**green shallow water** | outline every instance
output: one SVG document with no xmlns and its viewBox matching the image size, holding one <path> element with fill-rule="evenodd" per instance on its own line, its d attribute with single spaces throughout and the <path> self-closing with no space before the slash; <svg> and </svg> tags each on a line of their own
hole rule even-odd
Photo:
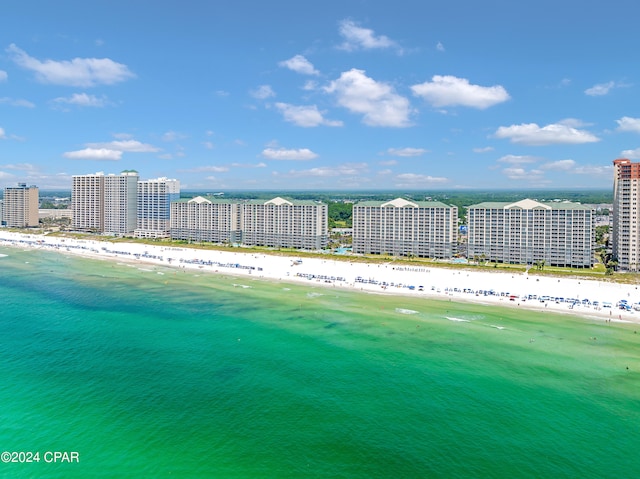
<svg viewBox="0 0 640 479">
<path fill-rule="evenodd" d="M 80 463 L 0 463 L 0 477 L 72 478 L 77 477 L 351 478 L 493 477 L 616 478 L 637 477 L 640 467 L 640 341 L 639 326 L 480 305 L 356 293 L 309 285 L 295 285 L 80 259 L 53 253 L 0 248 L 0 296 L 0 450 L 7 451 L 78 451 Z"/>
</svg>

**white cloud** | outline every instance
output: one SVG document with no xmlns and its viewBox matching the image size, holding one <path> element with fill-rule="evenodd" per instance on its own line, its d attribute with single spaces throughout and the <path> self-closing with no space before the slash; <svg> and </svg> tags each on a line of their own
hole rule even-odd
<svg viewBox="0 0 640 479">
<path fill-rule="evenodd" d="M 395 187 L 416 188 L 420 188 L 429 185 L 448 183 L 449 179 L 442 177 L 434 177 L 429 175 L 410 173 L 405 173 L 395 176 Z"/>
<path fill-rule="evenodd" d="M 101 98 L 94 95 L 89 95 L 85 93 L 76 93 L 69 97 L 59 97 L 52 100 L 52 102 L 60 104 L 67 104 L 80 106 L 85 107 L 103 107 L 109 103 L 104 95 Z"/>
<path fill-rule="evenodd" d="M 67 152 L 62 155 L 66 158 L 76 160 L 84 160 L 107 161 L 117 161 L 121 159 L 122 151 L 103 148 L 86 148 L 86 149 L 68 152 Z"/>
<path fill-rule="evenodd" d="M 136 140 L 118 140 L 116 141 L 97 143 L 87 143 L 86 146 L 91 149 L 105 149 L 123 152 L 145 153 L 161 151 L 161 149 L 149 144 L 142 143 Z"/>
<path fill-rule="evenodd" d="M 413 148 L 408 147 L 404 148 L 388 148 L 387 153 L 393 156 L 408 157 L 413 157 L 420 156 L 429 151 L 421 148 Z"/>
<path fill-rule="evenodd" d="M 306 81 L 302 88 L 303 90 L 308 91 L 314 91 L 318 88 L 318 84 L 316 81 L 312 80 L 307 80 L 309 81 Z"/>
<path fill-rule="evenodd" d="M 619 125 L 617 129 L 618 131 L 629 132 L 633 132 L 640 133 L 640 118 L 624 117 L 616 121 Z"/>
<path fill-rule="evenodd" d="M 214 144 L 212 142 L 208 141 L 204 142 L 202 144 L 205 148 L 210 150 L 213 149 L 214 149 Z"/>
<path fill-rule="evenodd" d="M 349 163 L 341 165 L 337 165 L 329 167 L 317 167 L 305 170 L 291 170 L 285 175 L 291 177 L 342 177 L 350 175 L 360 175 L 367 171 L 368 165 L 365 163 L 358 163 L 354 164 Z"/>
<path fill-rule="evenodd" d="M 440 42 L 439 41 L 436 45 L 436 49 L 439 51 L 444 52 L 445 50 L 445 49 L 444 45 Z"/>
<path fill-rule="evenodd" d="M 32 172 L 36 171 L 36 167 L 33 165 L 29 163 L 22 163 L 20 164 L 12 164 L 0 165 L 1 168 L 11 170 L 15 170 Z"/>
<path fill-rule="evenodd" d="M 598 137 L 584 130 L 580 130 L 560 123 L 552 124 L 541 127 L 534 123 L 514 125 L 506 127 L 499 127 L 494 136 L 503 139 L 509 139 L 512 143 L 537 146 L 556 144 L 576 144 L 591 143 L 599 141 Z"/>
<path fill-rule="evenodd" d="M 6 81 L 8 79 L 8 75 L 6 71 L 2 70 L 0 70 L 0 82 Z"/>
<path fill-rule="evenodd" d="M 0 127 L 0 139 L 6 139 L 6 134 L 4 129 Z"/>
<path fill-rule="evenodd" d="M 373 30 L 361 27 L 351 20 L 342 20 L 339 25 L 339 33 L 346 41 L 338 48 L 348 51 L 353 51 L 361 49 L 367 50 L 370 49 L 381 49 L 397 47 L 396 43 L 384 35 L 376 36 Z"/>
<path fill-rule="evenodd" d="M 69 61 L 39 60 L 30 56 L 12 43 L 6 50 L 14 62 L 20 66 L 34 72 L 38 81 L 52 84 L 82 87 L 91 87 L 99 85 L 110 85 L 127 80 L 136 76 L 126 66 L 107 58 L 100 59 L 92 58 L 75 58 Z"/>
<path fill-rule="evenodd" d="M 585 90 L 584 93 L 589 96 L 603 96 L 609 94 L 610 90 L 617 86 L 613 80 L 608 82 L 594 85 L 594 86 Z"/>
<path fill-rule="evenodd" d="M 315 69 L 312 63 L 307 60 L 304 56 L 300 55 L 296 55 L 290 59 L 283 61 L 279 62 L 279 66 L 287 68 L 295 72 L 306 75 L 319 75 L 319 71 Z"/>
<path fill-rule="evenodd" d="M 273 160 L 299 160 L 304 161 L 313 159 L 318 157 L 317 154 L 306 148 L 299 149 L 271 148 L 267 148 L 262 151 L 262 157 Z"/>
<path fill-rule="evenodd" d="M 274 97 L 276 95 L 273 89 L 268 85 L 260 85 L 256 90 L 252 90 L 250 93 L 254 98 L 261 99 L 266 99 L 270 97 Z"/>
<path fill-rule="evenodd" d="M 521 180 L 538 181 L 542 178 L 544 173 L 540 170 L 535 169 L 531 170 L 527 170 L 523 168 L 513 167 L 502 169 L 503 174 L 505 174 L 508 179 L 520 181 Z"/>
<path fill-rule="evenodd" d="M 481 147 L 473 148 L 473 150 L 472 151 L 476 153 L 484 153 L 489 152 L 494 150 L 494 148 L 489 146 L 487 147 Z"/>
<path fill-rule="evenodd" d="M 318 110 L 316 105 L 307 105 L 299 106 L 283 103 L 276 103 L 275 105 L 281 112 L 285 120 L 301 127 L 314 127 L 322 125 L 335 127 L 343 125 L 342 121 L 327 120 L 323 117 L 323 113 Z"/>
<path fill-rule="evenodd" d="M 576 165 L 576 161 L 569 159 L 565 160 L 560 160 L 546 163 L 540 166 L 540 168 L 545 170 L 562 171 L 566 171 L 573 170 Z"/>
<path fill-rule="evenodd" d="M 0 104 L 7 104 L 13 106 L 30 108 L 34 108 L 35 106 L 36 105 L 31 102 L 23 99 L 14 99 L 7 97 L 2 97 L 4 98 L 0 98 Z"/>
<path fill-rule="evenodd" d="M 519 165 L 523 164 L 534 163 L 538 161 L 538 158 L 532 156 L 514 155 L 506 155 L 496 160 L 500 163 L 505 163 L 513 165 Z"/>
<path fill-rule="evenodd" d="M 505 88 L 499 85 L 488 87 L 470 84 L 467 79 L 450 76 L 434 75 L 431 82 L 414 85 L 411 88 L 415 95 L 421 97 L 430 103 L 435 107 L 452 106 L 465 106 L 480 109 L 485 109 L 492 106 L 506 101 L 511 98 Z"/>
<path fill-rule="evenodd" d="M 363 122 L 370 126 L 397 127 L 405 127 L 411 124 L 409 118 L 411 112 L 409 103 L 407 99 L 397 94 L 391 86 L 385 83 L 378 82 L 366 76 L 364 70 L 353 69 L 342 73 L 339 79 L 333 81 L 324 90 L 328 93 L 335 94 L 338 104 L 355 113 L 364 114 Z"/>
<path fill-rule="evenodd" d="M 398 161 L 396 160 L 387 160 L 383 161 L 379 161 L 378 164 L 382 166 L 393 166 L 398 164 Z"/>
<path fill-rule="evenodd" d="M 237 168 L 263 168 L 267 167 L 267 164 L 263 162 L 259 162 L 261 163 L 254 164 L 250 164 L 232 163 L 231 166 Z"/>
<path fill-rule="evenodd" d="M 621 157 L 633 160 L 639 160 L 640 158 L 640 148 L 635 148 L 637 149 L 629 150 L 625 150 L 621 152 Z"/>
</svg>

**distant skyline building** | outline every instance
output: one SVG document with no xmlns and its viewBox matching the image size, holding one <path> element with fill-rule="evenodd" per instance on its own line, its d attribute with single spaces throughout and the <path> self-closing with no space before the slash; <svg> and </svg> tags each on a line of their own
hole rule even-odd
<svg viewBox="0 0 640 479">
<path fill-rule="evenodd" d="M 190 199 L 179 199 L 171 203 L 170 230 L 171 239 L 202 242 L 223 243 L 241 243 L 240 207 L 240 203 L 213 197 L 206 197 L 198 196 Z"/>
<path fill-rule="evenodd" d="M 355 204 L 353 208 L 353 252 L 361 254 L 385 254 L 434 258 L 449 258 L 454 255 L 457 242 L 457 207 L 438 202 L 410 201 L 399 197 L 391 201 L 366 201 Z"/>
<path fill-rule="evenodd" d="M 72 228 L 77 231 L 96 232 L 104 232 L 104 172 L 99 172 L 94 174 L 78 175 L 73 175 L 72 180 L 72 196 L 71 200 L 72 216 Z"/>
<path fill-rule="evenodd" d="M 547 265 L 588 268 L 592 266 L 594 261 L 595 233 L 595 211 L 589 207 L 569 202 L 539 202 L 529 199 L 525 199 L 515 202 L 486 202 L 470 206 L 467 213 L 468 259 L 481 258 L 486 261 L 515 264 L 533 264 L 538 261 L 544 261 Z"/>
<path fill-rule="evenodd" d="M 328 243 L 328 208 L 326 204 L 307 200 L 290 200 L 277 197 L 267 201 L 261 200 L 251 200 L 241 204 L 240 208 L 241 218 L 242 243 L 247 245 L 318 250 L 326 247 Z"/>
<path fill-rule="evenodd" d="M 627 159 L 617 159 L 612 162 L 614 167 L 613 190 L 613 219 L 611 235 L 612 255 L 618 263 L 618 269 L 635 272 L 640 271 L 640 214 L 638 210 L 639 205 L 640 181 L 640 163 L 631 161 Z"/>
<path fill-rule="evenodd" d="M 18 183 L 17 187 L 6 187 L 4 190 L 4 198 L 2 204 L 2 224 L 8 227 L 20 228 L 31 227 L 37 227 L 39 223 L 38 206 L 39 208 L 39 189 L 35 186 L 27 186 L 26 183 Z"/>
<path fill-rule="evenodd" d="M 178 200 L 180 197 L 180 184 L 179 180 L 162 177 L 161 178 L 139 181 L 137 187 L 137 226 L 133 235 L 142 238 L 164 238 L 169 237 L 171 228 L 170 221 L 171 202 Z"/>
<path fill-rule="evenodd" d="M 138 172 L 134 170 L 126 170 L 117 175 L 112 174 L 104 176 L 104 232 L 109 234 L 122 235 L 133 234 L 137 226 L 137 199 L 138 201 L 137 188 L 139 177 Z"/>
</svg>

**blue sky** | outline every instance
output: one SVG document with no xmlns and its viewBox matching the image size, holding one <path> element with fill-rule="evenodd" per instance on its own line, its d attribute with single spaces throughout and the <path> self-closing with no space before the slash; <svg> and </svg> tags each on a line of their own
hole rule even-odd
<svg viewBox="0 0 640 479">
<path fill-rule="evenodd" d="M 612 183 L 611 160 L 622 156 L 640 161 L 640 65 L 638 61 L 640 4 L 632 0 L 448 1 L 224 1 L 44 1 L 4 1 L 0 18 L 0 188 L 24 181 L 44 189 L 71 188 L 71 175 L 137 169 L 143 179 L 165 176 L 180 179 L 182 188 L 221 191 L 228 189 L 434 190 L 472 188 L 609 188 Z"/>
</svg>

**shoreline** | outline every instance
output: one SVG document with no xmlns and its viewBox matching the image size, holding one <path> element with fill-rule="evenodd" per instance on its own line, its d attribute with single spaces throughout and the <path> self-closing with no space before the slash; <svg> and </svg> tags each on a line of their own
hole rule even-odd
<svg viewBox="0 0 640 479">
<path fill-rule="evenodd" d="M 636 285 L 623 284 L 587 279 L 530 276 L 526 273 L 495 272 L 462 270 L 429 266 L 410 266 L 376 263 L 338 261 L 330 259 L 308 258 L 302 260 L 294 256 L 280 256 L 251 252 L 237 252 L 129 243 L 102 241 L 0 231 L 0 246 L 46 250 L 97 259 L 122 261 L 128 263 L 154 265 L 213 274 L 229 274 L 237 277 L 254 278 L 326 287 L 336 287 L 358 292 L 411 297 L 527 309 L 532 311 L 562 313 L 593 320 L 640 323 L 640 311 L 618 309 L 615 304 L 622 299 L 630 305 L 640 302 L 640 291 Z M 563 300 L 573 299 L 572 303 Z"/>
</svg>

